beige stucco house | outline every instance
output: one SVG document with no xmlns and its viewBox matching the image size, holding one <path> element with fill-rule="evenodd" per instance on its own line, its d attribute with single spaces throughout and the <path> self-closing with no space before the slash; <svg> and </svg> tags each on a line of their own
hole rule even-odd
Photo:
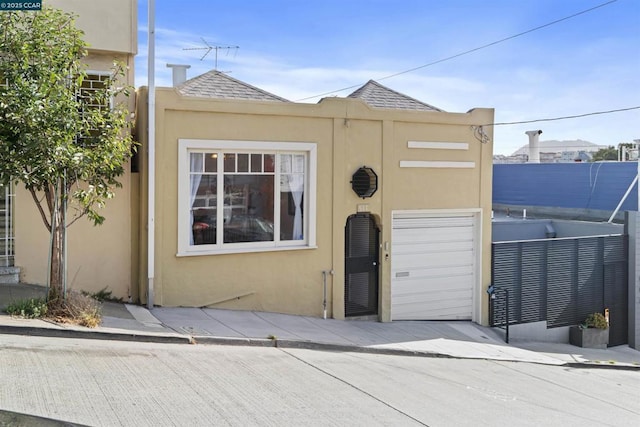
<svg viewBox="0 0 640 427">
<path fill-rule="evenodd" d="M 369 316 L 385 321 L 407 319 L 471 319 L 482 324 L 487 322 L 486 288 L 490 282 L 492 128 L 493 110 L 481 108 L 464 113 L 445 112 L 371 81 L 346 98 L 326 98 L 315 104 L 294 103 L 213 70 L 171 88 L 157 88 L 155 100 L 155 200 L 153 217 L 154 271 L 149 272 L 144 261 L 138 273 L 138 294 L 142 302 L 147 301 L 148 276 L 153 278 L 153 304 L 167 306 L 188 306 L 267 311 L 339 318 Z M 147 211 L 148 165 L 144 155 L 141 159 L 139 260 L 147 260 Z M 148 89 L 143 87 L 138 90 L 137 128 L 142 153 L 147 153 Z"/>
<path fill-rule="evenodd" d="M 105 224 L 96 228 L 87 220 L 80 220 L 68 229 L 68 281 L 70 287 L 93 292 L 106 288 L 115 296 L 127 298 L 131 295 L 132 283 L 132 273 L 135 269 L 137 252 L 132 251 L 132 212 L 138 207 L 137 200 L 132 204 L 132 196 L 137 197 L 137 178 L 128 171 L 121 179 L 123 188 L 117 190 L 115 198 L 108 203 L 104 210 Z M 56 7 L 78 15 L 76 26 L 85 32 L 85 40 L 91 45 L 86 61 L 91 84 L 99 84 L 101 78 L 108 76 L 114 59 L 128 65 L 128 74 L 122 83 L 133 86 L 134 80 L 133 58 L 137 52 L 137 0 L 88 1 L 84 0 L 46 0 L 43 5 Z M 28 283 L 45 284 L 47 280 L 47 255 L 49 235 L 30 195 L 19 183 L 14 189 L 15 195 L 7 194 L 7 206 L 12 203 L 14 248 L 10 241 L 6 242 L 5 262 L 14 264 L 19 271 L 20 281 Z M 133 96 L 128 100 L 130 112 L 134 110 L 135 101 Z"/>
<path fill-rule="evenodd" d="M 173 87 L 156 89 L 155 111 L 149 112 L 147 88 L 140 88 L 129 106 L 135 110 L 136 136 L 141 145 L 122 179 L 123 186 L 105 208 L 105 224 L 95 228 L 87 221 L 77 222 L 69 231 L 69 286 L 93 292 L 106 288 L 115 296 L 137 302 L 168 306 L 188 306 L 267 311 L 339 318 L 367 316 L 385 321 L 409 319 L 467 319 L 487 323 L 486 288 L 490 280 L 490 235 L 492 135 L 493 109 L 474 109 L 464 113 L 448 113 L 371 81 L 347 97 L 326 98 L 314 105 L 291 102 L 214 70 Z M 130 65 L 126 83 L 133 84 L 133 57 L 136 52 L 136 1 L 49 0 L 45 3 L 75 12 L 92 48 L 86 62 L 98 80 L 115 58 Z M 17 186 L 14 203 L 15 262 L 23 282 L 45 284 L 48 235 L 27 192 Z M 149 114 L 154 114 L 153 145 L 148 138 Z M 155 174 L 149 176 L 149 150 L 155 157 Z M 151 183 L 155 190 L 150 214 L 148 188 Z"/>
</svg>

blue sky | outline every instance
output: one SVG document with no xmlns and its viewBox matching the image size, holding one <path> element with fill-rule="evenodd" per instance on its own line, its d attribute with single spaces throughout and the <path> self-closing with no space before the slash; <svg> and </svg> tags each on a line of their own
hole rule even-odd
<svg viewBox="0 0 640 427">
<path fill-rule="evenodd" d="M 214 50 L 201 60 L 205 50 L 184 50 L 205 47 L 204 39 L 210 46 L 240 46 L 237 50 L 218 49 L 218 68 L 236 78 L 293 101 L 317 102 L 320 94 L 351 86 L 359 86 L 373 79 L 386 86 L 447 111 L 464 112 L 476 107 L 494 107 L 496 123 L 559 117 L 640 106 L 640 0 L 617 0 L 589 12 L 483 49 L 391 78 L 384 77 L 441 60 L 524 32 L 608 2 L 604 0 L 231 0 L 156 0 L 156 85 L 171 86 L 171 73 L 166 63 L 189 64 L 188 79 L 214 68 Z M 541 140 L 585 140 L 605 146 L 640 139 L 640 109 L 630 111 L 566 120 L 495 127 L 494 154 L 510 154 L 528 142 L 525 130 L 543 129 Z M 147 84 L 147 0 L 139 0 L 139 49 L 136 61 L 136 86 Z M 344 96 L 356 89 L 352 88 L 322 96 Z"/>
</svg>

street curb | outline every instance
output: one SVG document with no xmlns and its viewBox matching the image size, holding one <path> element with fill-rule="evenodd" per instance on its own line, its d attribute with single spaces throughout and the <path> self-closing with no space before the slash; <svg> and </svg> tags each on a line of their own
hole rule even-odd
<svg viewBox="0 0 640 427">
<path fill-rule="evenodd" d="M 358 346 L 354 345 L 336 344 L 300 340 L 276 339 L 231 338 L 225 337 L 202 336 L 193 336 L 194 343 L 205 345 L 255 346 L 262 347 L 271 347 L 285 349 L 304 349 L 337 352 L 348 352 L 370 354 L 417 357 L 465 360 L 480 360 L 532 364 L 548 366 L 579 368 L 581 369 L 592 368 L 627 370 L 640 370 L 640 366 L 613 364 L 602 364 L 591 362 L 565 362 L 554 364 L 528 360 L 482 358 L 474 357 L 456 356 L 440 353 L 421 351 Z"/>
<path fill-rule="evenodd" d="M 621 364 L 605 362 L 600 363 L 592 362 L 567 362 L 564 366 L 581 369 L 592 368 L 602 369 L 617 370 L 640 371 L 640 365 L 635 365 Z"/>
<path fill-rule="evenodd" d="M 398 349 L 359 346 L 355 345 L 324 343 L 311 341 L 284 339 L 224 337 L 206 336 L 194 336 L 178 334 L 174 335 L 155 335 L 132 332 L 116 332 L 110 331 L 46 328 L 29 326 L 7 325 L 0 325 L 0 334 L 48 337 L 122 341 L 148 343 L 217 345 L 259 347 L 268 347 L 286 349 L 304 349 L 337 352 L 348 352 L 368 354 L 465 360 L 481 360 L 519 363 L 538 364 L 547 366 L 568 367 L 578 369 L 586 369 L 590 368 L 616 370 L 640 371 L 640 366 L 605 362 L 601 363 L 589 362 L 565 362 L 557 364 L 552 364 L 528 360 L 484 358 L 457 356 L 434 352 Z"/>
<path fill-rule="evenodd" d="M 376 354 L 408 356 L 432 357 L 445 358 L 457 358 L 445 354 L 396 349 L 391 349 L 327 343 L 298 340 L 275 339 L 236 338 L 205 336 L 192 336 L 195 344 L 213 345 L 250 346 L 299 349 L 305 349 L 325 351 L 344 352 L 354 352 Z"/>
<path fill-rule="evenodd" d="M 247 338 L 231 337 L 200 336 L 196 335 L 191 337 L 194 344 L 211 345 L 245 346 L 264 347 L 276 347 L 276 340 L 270 339 Z"/>
<path fill-rule="evenodd" d="M 354 345 L 323 343 L 319 342 L 296 340 L 276 340 L 276 348 L 306 349 L 326 351 L 345 352 L 352 352 L 372 354 L 421 357 L 440 358 L 459 358 L 453 356 L 440 353 L 421 351 L 399 349 L 395 349 L 372 347 L 366 347 Z"/>
<path fill-rule="evenodd" d="M 27 326 L 14 326 L 0 325 L 0 334 L 34 336 L 60 338 L 73 338 L 103 340 L 110 340 L 136 342 L 155 343 L 184 344 L 192 344 L 193 340 L 190 336 L 182 335 L 157 335 L 141 334 L 133 332 L 129 333 L 121 332 L 90 331 L 86 331 L 71 329 L 63 329 L 43 328 Z"/>
</svg>

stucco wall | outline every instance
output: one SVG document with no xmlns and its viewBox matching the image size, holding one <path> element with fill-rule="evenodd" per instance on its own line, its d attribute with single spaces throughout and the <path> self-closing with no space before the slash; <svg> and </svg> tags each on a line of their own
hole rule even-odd
<svg viewBox="0 0 640 427">
<path fill-rule="evenodd" d="M 122 178 L 123 188 L 118 190 L 114 199 L 109 201 L 102 214 L 107 218 L 103 225 L 95 227 L 87 219 L 81 219 L 68 229 L 68 286 L 74 289 L 95 292 L 105 288 L 112 292 L 114 297 L 128 298 L 130 294 L 131 278 L 131 223 L 129 214 L 130 204 L 129 194 L 130 188 L 130 174 Z M 47 279 L 47 263 L 49 236 L 30 194 L 19 185 L 16 189 L 15 206 L 15 265 L 21 268 L 20 282 L 44 285 Z"/>
<path fill-rule="evenodd" d="M 391 240 L 391 211 L 403 209 L 454 209 L 481 208 L 490 213 L 491 197 L 491 143 L 482 144 L 474 138 L 471 124 L 491 123 L 494 110 L 482 109 L 462 114 L 373 110 L 359 100 L 330 98 L 315 104 L 212 100 L 180 97 L 173 89 L 161 88 L 156 93 L 156 149 L 157 187 L 155 224 L 156 265 L 154 285 L 156 304 L 170 306 L 211 306 L 225 308 L 262 310 L 318 316 L 322 315 L 322 270 L 332 270 L 336 273 L 329 277 L 329 315 L 338 318 L 344 317 L 344 231 L 347 218 L 359 210 L 366 210 L 376 217 L 381 229 L 381 243 Z M 178 142 L 180 138 L 193 139 L 295 142 L 312 142 L 317 144 L 317 248 L 283 251 L 177 257 L 178 167 Z M 379 189 L 370 199 L 359 199 L 350 186 L 351 175 L 360 167 L 365 165 L 374 169 L 379 176 Z M 476 166 L 470 169 L 407 169 L 399 167 L 400 160 L 425 160 L 474 161 Z M 408 140 L 467 141 L 470 148 L 453 154 L 442 150 L 416 150 L 407 148 Z M 380 268 L 380 315 L 383 320 L 389 320 L 390 302 L 390 259 L 386 258 Z M 482 226 L 482 288 L 490 281 L 490 215 L 484 215 Z M 146 89 L 139 90 L 139 115 L 145 115 Z M 141 298 L 146 299 L 146 271 L 141 271 Z M 141 219 L 146 223 L 146 197 L 142 197 Z M 146 166 L 143 166 L 143 187 L 147 186 Z M 146 248 L 141 247 L 141 258 L 146 260 Z M 147 241 L 143 231 L 141 241 Z"/>
<path fill-rule="evenodd" d="M 137 51 L 137 0 L 45 0 L 44 5 L 62 9 L 77 14 L 76 26 L 85 32 L 85 40 L 92 50 L 127 53 L 135 55 Z"/>
</svg>

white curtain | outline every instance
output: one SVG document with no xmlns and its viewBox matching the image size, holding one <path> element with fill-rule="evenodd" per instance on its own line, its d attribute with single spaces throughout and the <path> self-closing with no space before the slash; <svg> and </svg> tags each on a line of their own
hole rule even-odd
<svg viewBox="0 0 640 427">
<path fill-rule="evenodd" d="M 202 176 L 203 168 L 203 153 L 192 153 L 190 156 L 190 182 L 191 188 L 190 197 L 191 225 L 189 234 L 190 236 L 190 245 L 194 244 L 193 228 L 194 220 L 193 206 L 198 190 Z"/>
<path fill-rule="evenodd" d="M 303 231 L 302 210 L 301 206 L 304 188 L 304 174 L 293 174 L 288 176 L 288 182 L 295 206 L 295 210 L 292 240 L 303 240 Z"/>
</svg>

